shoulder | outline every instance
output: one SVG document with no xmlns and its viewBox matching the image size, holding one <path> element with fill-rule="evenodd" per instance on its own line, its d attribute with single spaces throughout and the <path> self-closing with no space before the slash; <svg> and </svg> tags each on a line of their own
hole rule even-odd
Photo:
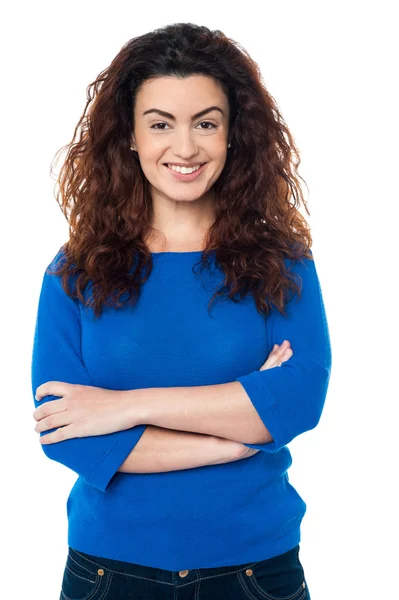
<svg viewBox="0 0 399 600">
<path fill-rule="evenodd" d="M 47 265 L 46 270 L 49 269 L 53 270 L 60 265 L 65 262 L 66 258 L 66 244 L 63 244 L 58 250 L 51 260 L 49 264 Z"/>
<path fill-rule="evenodd" d="M 58 272 L 67 260 L 66 251 L 66 246 L 64 243 L 53 256 L 45 268 L 42 281 L 42 292 L 55 297 L 59 300 L 63 298 L 69 297 L 69 300 L 74 300 L 67 291 L 65 287 L 65 277 Z M 75 278 L 71 273 L 66 279 L 70 291 L 74 289 L 74 280 Z"/>
<path fill-rule="evenodd" d="M 301 302 L 319 302 L 320 297 L 322 294 L 320 283 L 313 251 L 309 250 L 310 257 L 302 257 L 298 259 L 285 259 L 284 262 L 285 262 L 290 279 L 296 283 L 299 286 Z M 289 295 L 289 298 L 298 297 L 296 292 Z"/>
<path fill-rule="evenodd" d="M 289 273 L 294 275 L 296 280 L 298 280 L 296 276 L 300 278 L 299 283 L 304 277 L 305 279 L 317 277 L 317 275 L 313 251 L 309 249 L 310 258 L 306 256 L 302 256 L 299 258 L 285 258 L 284 263 Z"/>
</svg>

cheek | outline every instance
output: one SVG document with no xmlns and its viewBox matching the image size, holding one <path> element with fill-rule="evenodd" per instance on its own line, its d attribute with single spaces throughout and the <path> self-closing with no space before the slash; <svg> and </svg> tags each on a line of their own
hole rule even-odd
<svg viewBox="0 0 399 600">
<path fill-rule="evenodd" d="M 148 174 L 155 173 L 162 165 L 162 161 L 159 152 L 152 152 L 147 149 L 146 152 L 140 152 L 140 156 L 139 159 L 141 167 L 143 171 L 146 175 Z"/>
<path fill-rule="evenodd" d="M 222 172 L 224 168 L 226 163 L 227 155 L 226 153 L 221 153 L 217 159 L 215 159 L 214 164 L 214 169 L 217 173 L 218 175 Z"/>
</svg>

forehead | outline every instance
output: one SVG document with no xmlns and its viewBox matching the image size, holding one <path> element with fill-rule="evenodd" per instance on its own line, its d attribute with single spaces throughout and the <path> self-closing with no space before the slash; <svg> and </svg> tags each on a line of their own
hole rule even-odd
<svg viewBox="0 0 399 600">
<path fill-rule="evenodd" d="M 223 90 L 218 82 L 211 77 L 200 75 L 193 75 L 186 78 L 181 78 L 174 76 L 168 76 L 160 77 L 145 81 L 139 89 L 136 96 L 135 111 L 143 111 L 152 107 L 168 110 L 174 114 L 190 115 L 204 108 L 213 104 L 218 104 L 226 113 L 228 109 L 228 100 Z"/>
</svg>

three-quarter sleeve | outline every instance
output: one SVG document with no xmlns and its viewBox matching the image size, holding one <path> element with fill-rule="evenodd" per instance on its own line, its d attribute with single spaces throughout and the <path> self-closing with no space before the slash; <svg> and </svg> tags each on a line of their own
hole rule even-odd
<svg viewBox="0 0 399 600">
<path fill-rule="evenodd" d="M 266 319 L 269 348 L 286 340 L 290 342 L 294 354 L 281 366 L 261 371 L 256 370 L 235 379 L 240 382 L 274 441 L 263 444 L 245 444 L 246 446 L 269 452 L 276 452 L 300 434 L 314 428 L 320 420 L 326 397 L 330 378 L 332 359 L 329 330 L 321 288 L 312 252 L 313 259 L 304 258 L 300 261 L 286 263 L 292 267 L 291 272 L 300 275 L 301 297 L 296 294 L 286 303 L 286 317 L 274 307 Z M 267 357 L 263 357 L 262 362 L 255 368 L 260 369 Z"/>
<path fill-rule="evenodd" d="M 61 286 L 61 276 L 44 273 L 39 299 L 35 326 L 31 367 L 31 376 L 32 390 L 35 406 L 60 398 L 59 396 L 49 395 L 37 402 L 34 397 L 37 387 L 48 381 L 61 381 L 74 384 L 96 386 L 86 368 L 81 355 L 81 331 L 80 310 L 76 300 L 68 296 Z M 114 481 L 120 467 L 137 443 L 147 426 L 142 424 L 126 430 L 103 435 L 69 439 L 54 443 L 41 445 L 47 457 L 60 463 L 73 470 L 87 482 L 106 493 Z M 41 432 L 40 436 L 48 434 L 52 430 Z"/>
</svg>

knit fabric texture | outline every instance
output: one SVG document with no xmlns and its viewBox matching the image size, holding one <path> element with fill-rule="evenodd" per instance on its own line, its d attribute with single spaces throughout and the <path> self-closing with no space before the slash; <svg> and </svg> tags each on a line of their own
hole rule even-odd
<svg viewBox="0 0 399 600">
<path fill-rule="evenodd" d="M 267 559 L 293 549 L 300 541 L 301 522 L 306 512 L 306 503 L 290 483 L 287 473 L 293 459 L 287 445 L 297 436 L 314 428 L 318 423 L 325 403 L 331 370 L 331 347 L 325 308 L 314 258 L 285 263 L 302 281 L 301 299 L 296 295 L 288 300 L 285 317 L 275 307 L 266 317 L 258 312 L 251 294 L 237 302 L 230 300 L 216 301 L 208 314 L 208 301 L 225 276 L 212 256 L 211 269 L 195 272 L 192 267 L 201 259 L 201 251 L 152 253 L 153 271 L 142 289 L 137 305 L 118 309 L 105 307 L 100 318 L 94 319 L 93 310 L 64 292 L 59 276 L 44 273 L 38 304 L 32 355 L 32 392 L 46 381 L 61 381 L 116 390 L 209 385 L 239 381 L 274 440 L 270 443 L 245 445 L 261 450 L 253 456 L 228 463 L 162 473 L 121 473 L 118 469 L 139 441 L 147 426 L 143 424 L 111 434 L 70 439 L 42 446 L 45 455 L 74 471 L 78 476 L 67 500 L 68 544 L 76 550 L 97 556 L 171 570 L 220 567 Z M 274 346 L 286 339 L 290 341 L 294 355 L 280 367 L 259 371 Z M 62 247 L 49 265 L 63 258 Z M 60 397 L 47 396 L 34 406 Z"/>
</svg>

